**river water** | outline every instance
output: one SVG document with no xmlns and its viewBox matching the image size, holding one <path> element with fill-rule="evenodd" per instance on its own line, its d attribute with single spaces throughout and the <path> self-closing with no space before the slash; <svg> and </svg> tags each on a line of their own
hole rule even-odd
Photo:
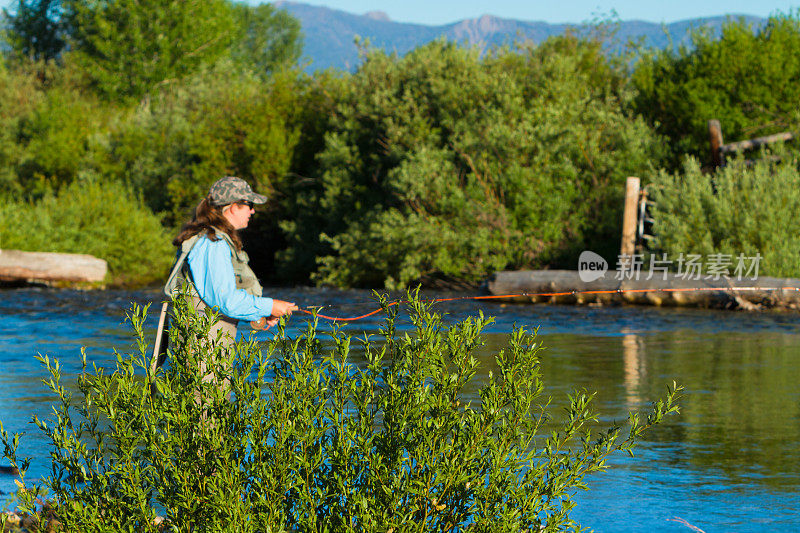
<svg viewBox="0 0 800 533">
<path fill-rule="evenodd" d="M 674 519 L 682 519 L 708 533 L 720 531 L 800 531 L 800 314 L 754 314 L 700 310 L 618 307 L 601 308 L 490 303 L 466 301 L 437 304 L 436 309 L 452 322 L 481 311 L 497 319 L 487 330 L 482 360 L 487 367 L 515 324 L 538 329 L 545 348 L 541 355 L 547 394 L 553 397 L 555 415 L 565 403 L 565 395 L 579 388 L 597 392 L 595 406 L 602 422 L 623 421 L 629 410 L 646 409 L 675 380 L 686 388 L 680 403 L 682 412 L 646 434 L 632 457 L 617 455 L 610 463 L 609 471 L 588 477 L 589 491 L 577 493 L 573 517 L 598 532 L 637 531 L 692 531 Z M 30 420 L 32 416 L 49 417 L 51 396 L 41 381 L 46 373 L 34 356 L 38 353 L 58 357 L 68 378 L 78 373 L 82 345 L 92 363 L 114 365 L 113 348 L 124 351 L 132 345 L 132 331 L 122 320 L 132 301 L 143 305 L 161 299 L 156 291 L 117 291 L 85 292 L 30 288 L 0 291 L 0 418 L 8 431 L 25 431 L 21 452 L 34 458 L 29 477 L 46 476 L 49 450 Z M 333 305 L 322 312 L 339 316 L 359 315 L 375 308 L 368 291 L 339 291 L 316 289 L 274 289 L 269 294 L 304 305 Z M 375 332 L 382 319 L 380 314 L 344 327 L 354 333 Z M 14 491 L 14 478 L 0 474 L 0 491 Z M 296 314 L 287 333 L 296 333 L 305 320 Z M 155 313 L 148 318 L 148 331 L 152 337 L 157 319 Z"/>
</svg>

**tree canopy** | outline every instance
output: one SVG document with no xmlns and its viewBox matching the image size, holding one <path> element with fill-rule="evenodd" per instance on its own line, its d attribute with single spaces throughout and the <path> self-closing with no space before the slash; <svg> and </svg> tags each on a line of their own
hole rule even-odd
<svg viewBox="0 0 800 533">
<path fill-rule="evenodd" d="M 64 0 L 66 22 L 70 28 L 69 43 L 76 62 L 80 64 L 96 88 L 105 96 L 121 98 L 139 98 L 160 85 L 171 83 L 193 72 L 201 65 L 212 63 L 229 50 L 234 24 L 231 7 L 227 0 L 197 0 L 185 1 L 163 0 Z"/>
<path fill-rule="evenodd" d="M 235 63 L 260 75 L 265 76 L 281 65 L 292 65 L 299 59 L 302 49 L 302 35 L 299 21 L 283 10 L 276 10 L 272 5 L 266 4 L 251 6 L 241 3 L 237 3 L 233 6 L 236 25 L 236 32 L 231 50 L 231 54 Z"/>
<path fill-rule="evenodd" d="M 3 8 L 3 14 L 8 24 L 8 38 L 13 49 L 24 57 L 39 60 L 49 60 L 58 56 L 65 46 L 64 29 L 61 18 L 62 11 L 60 0 L 17 0 L 15 7 L 10 10 Z"/>
<path fill-rule="evenodd" d="M 497 269 L 545 266 L 569 259 L 590 240 L 614 239 L 619 223 L 619 198 L 624 177 L 658 158 L 660 146 L 642 121 L 626 114 L 623 103 L 629 98 L 622 70 L 603 55 L 601 43 L 565 36 L 541 46 L 498 50 L 483 59 L 478 51 L 439 41 L 423 46 L 400 58 L 375 50 L 348 83 L 326 136 L 326 146 L 318 156 L 316 183 L 299 196 L 285 227 L 292 244 L 282 258 L 287 269 L 316 272 L 316 280 L 336 285 L 401 286 L 418 280 L 453 279 L 474 282 Z"/>
<path fill-rule="evenodd" d="M 638 93 L 636 109 L 656 126 L 656 130 L 669 138 L 675 166 L 679 164 L 683 154 L 688 153 L 707 161 L 710 157 L 707 123 L 711 118 L 720 120 L 726 140 L 736 141 L 794 128 L 798 124 L 797 103 L 800 97 L 800 21 L 795 15 L 774 15 L 761 27 L 755 27 L 740 20 L 730 20 L 724 25 L 718 38 L 708 32 L 695 31 L 690 45 L 675 49 L 652 50 L 641 58 L 633 77 Z"/>
</svg>

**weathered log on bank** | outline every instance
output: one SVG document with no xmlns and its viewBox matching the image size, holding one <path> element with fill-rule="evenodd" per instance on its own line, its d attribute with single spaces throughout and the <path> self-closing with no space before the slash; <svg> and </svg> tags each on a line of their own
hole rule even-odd
<svg viewBox="0 0 800 533">
<path fill-rule="evenodd" d="M 14 250 L 0 250 L 0 282 L 7 284 L 32 283 L 40 283 L 50 285 L 88 284 L 99 284 L 103 282 L 108 270 L 106 261 L 84 254 L 72 254 L 41 252 L 26 252 Z"/>
<path fill-rule="evenodd" d="M 555 270 L 540 271 L 509 271 L 497 272 L 488 280 L 487 287 L 492 295 L 514 294 L 527 296 L 516 296 L 513 300 L 525 302 L 589 305 L 616 304 L 640 304 L 662 306 L 682 306 L 724 309 L 800 309 L 800 283 L 800 279 L 761 277 L 756 280 L 748 279 L 686 279 L 674 274 L 667 274 L 665 280 L 660 272 L 647 281 L 647 273 L 643 273 L 640 278 L 619 280 L 616 271 L 607 271 L 604 277 L 592 282 L 582 282 L 577 271 Z M 537 293 L 565 293 L 570 294 L 555 296 L 536 296 Z M 598 294 L 588 294 L 584 291 L 610 291 Z M 734 290 L 743 288 L 753 288 L 753 290 Z M 696 288 L 701 290 L 674 290 Z"/>
</svg>

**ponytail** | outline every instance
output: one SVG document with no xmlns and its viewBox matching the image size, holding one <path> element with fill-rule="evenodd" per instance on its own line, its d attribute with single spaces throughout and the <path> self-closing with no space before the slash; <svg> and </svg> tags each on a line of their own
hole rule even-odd
<svg viewBox="0 0 800 533">
<path fill-rule="evenodd" d="M 206 230 L 209 239 L 215 242 L 218 238 L 215 233 L 215 230 L 222 231 L 227 234 L 238 250 L 242 250 L 242 242 L 238 232 L 223 215 L 221 207 L 212 205 L 210 194 L 202 200 L 198 205 L 195 211 L 195 215 L 191 220 L 184 223 L 179 233 L 172 242 L 174 246 L 179 247 L 186 240 Z"/>
</svg>

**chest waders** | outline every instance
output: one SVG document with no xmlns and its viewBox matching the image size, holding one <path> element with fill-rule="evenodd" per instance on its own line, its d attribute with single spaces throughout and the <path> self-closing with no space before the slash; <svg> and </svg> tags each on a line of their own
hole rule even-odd
<svg viewBox="0 0 800 533">
<path fill-rule="evenodd" d="M 168 329 L 167 319 L 169 312 L 170 301 L 179 294 L 184 283 L 188 284 L 190 288 L 189 296 L 196 311 L 200 312 L 209 306 L 200 298 L 192 282 L 190 269 L 186 260 L 191 250 L 204 233 L 200 233 L 186 240 L 182 244 L 164 288 L 165 295 L 169 298 L 162 305 L 150 366 L 150 374 L 153 378 L 157 369 L 164 363 L 166 356 L 166 344 L 163 339 Z M 237 250 L 230 238 L 225 232 L 216 229 L 216 236 L 223 239 L 229 245 L 234 273 L 236 288 L 245 290 L 249 294 L 260 297 L 264 292 L 255 274 L 249 266 L 249 256 L 242 250 Z M 220 314 L 218 322 L 212 328 L 209 336 L 216 337 L 218 331 L 222 331 L 223 343 L 232 344 L 235 340 L 238 320 Z"/>
</svg>

